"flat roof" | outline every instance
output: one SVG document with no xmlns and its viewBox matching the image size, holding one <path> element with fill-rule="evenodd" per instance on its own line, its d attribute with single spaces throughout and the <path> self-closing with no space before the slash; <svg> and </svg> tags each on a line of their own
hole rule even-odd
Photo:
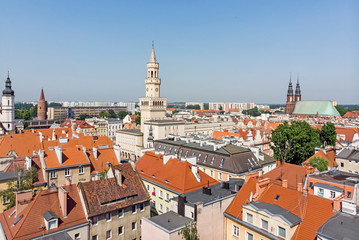
<svg viewBox="0 0 359 240">
<path fill-rule="evenodd" d="M 327 239 L 348 239 L 346 240 L 354 239 L 358 239 L 359 233 L 359 219 L 357 215 L 355 216 L 346 213 L 340 212 L 337 213 L 330 218 L 318 229 L 317 234 L 323 236 Z"/>
<path fill-rule="evenodd" d="M 192 219 L 182 216 L 172 211 L 150 218 L 143 218 L 143 219 L 156 226 L 160 228 L 168 233 L 172 233 L 177 231 L 185 227 L 185 225 L 191 221 Z"/>
<path fill-rule="evenodd" d="M 349 186 L 353 187 L 356 183 L 356 182 L 352 180 L 357 179 L 355 180 L 359 181 L 359 177 L 357 174 L 349 173 L 337 170 L 329 170 L 331 171 L 324 172 L 317 174 L 310 174 L 309 178 L 317 179 L 320 180 L 324 181 L 338 184 L 342 185 Z"/>
</svg>

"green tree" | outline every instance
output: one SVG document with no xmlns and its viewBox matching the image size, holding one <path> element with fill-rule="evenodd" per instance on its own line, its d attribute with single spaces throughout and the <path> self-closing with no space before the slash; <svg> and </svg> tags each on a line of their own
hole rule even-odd
<svg viewBox="0 0 359 240">
<path fill-rule="evenodd" d="M 204 110 L 209 110 L 209 105 L 210 104 L 206 103 L 204 105 Z"/>
<path fill-rule="evenodd" d="M 223 109 L 222 105 L 221 107 L 220 105 L 219 110 L 222 111 Z"/>
<path fill-rule="evenodd" d="M 186 109 L 195 109 L 200 110 L 200 105 L 196 104 L 197 105 L 188 105 L 187 104 Z"/>
<path fill-rule="evenodd" d="M 192 221 L 190 221 L 190 222 L 186 224 L 184 228 L 181 229 L 177 234 L 182 236 L 182 239 L 189 240 L 199 240 L 198 232 L 196 227 L 196 223 Z"/>
<path fill-rule="evenodd" d="M 63 105 L 60 103 L 53 102 L 49 104 L 48 103 L 48 107 L 60 107 Z"/>
<path fill-rule="evenodd" d="M 313 128 L 305 121 L 293 121 L 290 126 L 287 121 L 278 126 L 276 130 L 272 130 L 272 133 L 270 139 L 272 142 L 271 148 L 274 153 L 274 158 L 279 159 L 286 162 L 299 165 L 305 160 L 312 156 L 315 152 L 315 147 L 319 147 L 320 145 L 319 131 Z"/>
<path fill-rule="evenodd" d="M 35 106 L 31 107 L 29 111 L 30 113 L 31 117 L 36 117 L 37 115 L 37 103 Z"/>
<path fill-rule="evenodd" d="M 32 118 L 29 110 L 24 110 L 22 117 L 23 116 L 22 118 L 26 120 L 31 120 Z"/>
<path fill-rule="evenodd" d="M 17 180 L 11 180 L 7 182 L 8 187 L 7 188 L 7 189 L 0 192 L 0 196 L 2 197 L 6 197 L 10 202 L 10 203 L 6 205 L 6 211 L 14 206 L 15 206 L 16 200 L 16 192 L 21 191 L 32 189 L 34 188 L 33 183 L 34 183 L 39 180 L 38 179 L 38 175 L 37 171 L 38 171 L 35 167 L 31 167 L 29 170 L 25 170 L 21 168 L 18 168 L 16 172 Z"/>
<path fill-rule="evenodd" d="M 117 114 L 113 111 L 115 110 L 110 109 L 109 108 L 108 113 L 109 118 L 117 118 Z"/>
<path fill-rule="evenodd" d="M 320 133 L 320 140 L 323 147 L 330 146 L 335 146 L 337 137 L 336 129 L 334 124 L 330 122 L 328 122 L 322 126 Z"/>
<path fill-rule="evenodd" d="M 176 114 L 180 112 L 179 110 L 174 110 L 173 109 L 172 114 Z"/>
<path fill-rule="evenodd" d="M 129 113 L 125 111 L 120 111 L 118 114 L 119 119 L 121 119 L 121 120 L 125 118 Z"/>
<path fill-rule="evenodd" d="M 105 110 L 101 110 L 99 114 L 99 116 L 104 118 L 107 117 L 108 117 L 108 112 Z"/>
<path fill-rule="evenodd" d="M 87 114 L 80 114 L 77 119 L 78 120 L 86 120 L 84 119 L 89 118 L 91 117 Z"/>
<path fill-rule="evenodd" d="M 243 110 L 242 113 L 246 115 L 254 116 L 258 116 L 261 115 L 261 114 L 257 107 L 254 108 L 246 110 Z"/>
<path fill-rule="evenodd" d="M 335 107 L 341 116 L 345 115 L 345 114 L 347 111 L 345 108 L 339 105 L 335 106 Z"/>
<path fill-rule="evenodd" d="M 313 156 L 313 158 L 309 160 L 310 165 L 314 168 L 317 168 L 320 172 L 328 170 L 328 168 L 329 162 L 324 159 L 325 158 L 315 156 L 314 158 Z"/>
<path fill-rule="evenodd" d="M 136 125 L 140 125 L 141 123 L 141 116 L 137 116 L 135 119 L 135 121 Z"/>
</svg>

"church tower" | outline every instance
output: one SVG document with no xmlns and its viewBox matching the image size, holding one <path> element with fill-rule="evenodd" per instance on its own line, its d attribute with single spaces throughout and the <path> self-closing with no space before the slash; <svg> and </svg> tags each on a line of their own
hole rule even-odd
<svg viewBox="0 0 359 240">
<path fill-rule="evenodd" d="M 47 101 L 45 101 L 45 99 L 43 89 L 41 91 L 40 98 L 37 105 L 38 105 L 37 110 L 37 116 L 38 120 L 46 120 L 47 118 Z"/>
<path fill-rule="evenodd" d="M 141 114 L 141 132 L 144 133 L 144 122 L 152 120 L 161 120 L 165 118 L 166 108 L 167 104 L 166 103 L 166 98 L 160 98 L 160 91 L 161 79 L 157 76 L 159 76 L 159 64 L 156 59 L 154 46 L 152 43 L 152 49 L 150 59 L 147 65 L 147 77 L 145 78 L 146 96 L 145 98 L 139 98 Z"/>
<path fill-rule="evenodd" d="M 2 109 L 1 117 L 1 121 L 4 127 L 7 131 L 14 131 L 15 129 L 15 112 L 14 99 L 15 97 L 14 92 L 11 87 L 11 81 L 9 76 L 9 72 L 8 71 L 8 76 L 6 81 L 5 84 L 5 88 L 2 93 L 2 100 L 1 111 Z"/>
<path fill-rule="evenodd" d="M 291 80 L 291 74 L 290 76 L 290 80 L 287 93 L 287 99 L 286 103 L 285 112 L 287 114 L 291 114 L 293 110 L 295 105 L 293 92 L 293 88 Z"/>
<path fill-rule="evenodd" d="M 295 95 L 295 102 L 301 101 L 301 93 L 299 81 L 299 76 L 297 76 L 297 81 Z"/>
</svg>

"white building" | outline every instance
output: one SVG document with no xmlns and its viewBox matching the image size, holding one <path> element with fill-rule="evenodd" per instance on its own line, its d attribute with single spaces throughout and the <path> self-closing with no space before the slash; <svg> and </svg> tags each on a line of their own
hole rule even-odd
<svg viewBox="0 0 359 240">
<path fill-rule="evenodd" d="M 8 73 L 8 76 L 5 84 L 5 88 L 2 93 L 2 99 L 1 110 L 0 121 L 5 129 L 7 130 L 5 131 L 14 131 L 15 129 L 15 107 L 14 98 L 15 100 L 14 92 L 11 88 L 11 81 Z"/>
</svg>

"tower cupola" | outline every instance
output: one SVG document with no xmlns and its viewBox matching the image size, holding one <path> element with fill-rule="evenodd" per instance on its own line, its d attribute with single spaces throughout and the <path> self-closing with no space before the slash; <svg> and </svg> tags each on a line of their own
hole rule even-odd
<svg viewBox="0 0 359 240">
<path fill-rule="evenodd" d="M 14 92 L 11 87 L 11 81 L 9 76 L 9 72 L 8 71 L 8 76 L 6 81 L 5 84 L 5 89 L 3 91 L 3 95 L 9 95 L 14 96 Z"/>
</svg>

